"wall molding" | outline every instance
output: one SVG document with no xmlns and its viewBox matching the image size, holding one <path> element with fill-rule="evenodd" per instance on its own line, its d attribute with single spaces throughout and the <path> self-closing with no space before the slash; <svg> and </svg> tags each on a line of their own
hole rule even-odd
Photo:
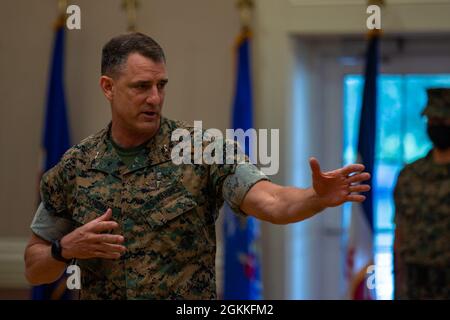
<svg viewBox="0 0 450 320">
<path fill-rule="evenodd" d="M 24 261 L 24 251 L 28 242 L 28 238 L 0 238 L 0 288 L 7 288 L 11 289 L 28 288 L 29 286 L 24 275 L 25 268 Z"/>
</svg>

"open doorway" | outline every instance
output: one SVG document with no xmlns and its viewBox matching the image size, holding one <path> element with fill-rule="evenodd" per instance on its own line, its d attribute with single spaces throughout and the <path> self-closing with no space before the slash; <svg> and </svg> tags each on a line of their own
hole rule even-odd
<svg viewBox="0 0 450 320">
<path fill-rule="evenodd" d="M 392 299 L 393 293 L 392 250 L 394 226 L 393 222 L 394 210 L 392 195 L 398 173 L 403 166 L 426 154 L 432 145 L 426 136 L 425 121 L 420 115 L 426 101 L 426 87 L 450 87 L 450 37 L 445 35 L 386 35 L 382 38 L 377 117 L 376 169 L 378 178 L 373 183 L 375 199 L 374 209 L 376 284 L 378 299 Z M 355 161 L 359 114 L 362 100 L 365 42 L 363 37 L 347 36 L 343 37 L 311 37 L 293 38 L 297 54 L 293 83 L 293 122 L 298 123 L 310 118 L 307 131 L 303 130 L 309 145 L 314 145 L 315 153 L 323 160 L 325 168 L 335 168 Z M 347 237 L 350 218 L 350 204 L 339 208 L 327 210 L 326 214 L 314 218 L 309 226 L 317 232 L 305 232 L 305 226 L 294 226 L 294 243 L 291 248 L 294 257 L 306 252 L 310 254 L 309 259 L 294 259 L 291 268 L 294 281 L 293 298 L 334 299 L 346 298 L 345 260 Z M 304 275 L 295 274 L 296 270 L 308 270 Z M 305 174 L 294 171 L 294 175 Z M 299 126 L 292 126 L 296 131 Z"/>
</svg>

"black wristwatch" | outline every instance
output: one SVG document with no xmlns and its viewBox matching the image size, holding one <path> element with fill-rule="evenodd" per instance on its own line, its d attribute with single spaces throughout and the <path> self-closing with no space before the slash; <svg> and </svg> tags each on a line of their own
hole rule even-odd
<svg viewBox="0 0 450 320">
<path fill-rule="evenodd" d="M 72 261 L 71 259 L 65 259 L 62 255 L 62 248 L 60 242 L 60 240 L 54 240 L 53 242 L 52 240 L 51 253 L 52 257 L 57 260 L 63 262 L 68 263 Z"/>
</svg>

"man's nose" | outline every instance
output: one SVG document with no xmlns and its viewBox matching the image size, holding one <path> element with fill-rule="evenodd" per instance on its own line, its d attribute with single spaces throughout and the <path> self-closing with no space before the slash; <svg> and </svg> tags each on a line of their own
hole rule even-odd
<svg viewBox="0 0 450 320">
<path fill-rule="evenodd" d="M 152 105 L 159 105 L 161 101 L 161 98 L 160 93 L 156 85 L 154 86 L 152 86 L 152 88 L 150 90 L 146 100 L 147 104 Z"/>
</svg>

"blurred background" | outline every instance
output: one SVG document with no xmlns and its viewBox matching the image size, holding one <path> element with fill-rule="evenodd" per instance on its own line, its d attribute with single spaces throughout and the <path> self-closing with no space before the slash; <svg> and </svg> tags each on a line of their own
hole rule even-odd
<svg viewBox="0 0 450 320">
<path fill-rule="evenodd" d="M 364 81 L 365 54 L 367 46 L 367 0 L 254 0 L 250 25 L 253 35 L 251 43 L 251 65 L 254 123 L 255 128 L 280 129 L 280 171 L 272 178 L 276 183 L 305 187 L 310 185 L 309 156 L 317 157 L 325 171 L 356 161 L 358 131 Z M 374 259 L 377 271 L 376 299 L 393 299 L 392 247 L 394 230 L 392 192 L 398 172 L 405 165 L 425 155 L 431 147 L 425 128 L 425 120 L 419 115 L 426 103 L 426 87 L 450 87 L 450 0 L 387 0 L 382 8 L 378 87 L 377 132 L 375 144 L 374 219 L 373 227 Z M 0 299 L 30 299 L 30 289 L 24 277 L 23 251 L 30 235 L 29 227 L 37 205 L 37 189 L 42 157 L 41 150 L 50 67 L 58 6 L 57 0 L 0 0 L 0 147 L 2 154 L 0 161 Z M 224 130 L 230 127 L 235 89 L 236 63 L 235 45 L 242 23 L 235 0 L 140 0 L 136 17 L 137 30 L 154 37 L 165 50 L 170 81 L 163 113 L 166 117 L 188 121 L 203 120 L 203 126 Z M 266 299 L 344 299 L 348 297 L 347 248 L 351 210 L 349 205 L 327 210 L 307 221 L 287 226 L 276 226 L 261 222 L 259 240 L 262 297 Z M 99 87 L 101 48 L 110 38 L 127 30 L 127 15 L 120 0 L 74 0 L 67 3 L 78 5 L 81 10 L 81 30 L 65 30 L 65 85 L 67 114 L 72 145 L 108 124 L 110 115 L 109 106 Z M 219 237 L 217 265 L 219 291 L 223 288 L 223 240 Z M 222 218 L 216 227 L 221 236 Z"/>
</svg>

